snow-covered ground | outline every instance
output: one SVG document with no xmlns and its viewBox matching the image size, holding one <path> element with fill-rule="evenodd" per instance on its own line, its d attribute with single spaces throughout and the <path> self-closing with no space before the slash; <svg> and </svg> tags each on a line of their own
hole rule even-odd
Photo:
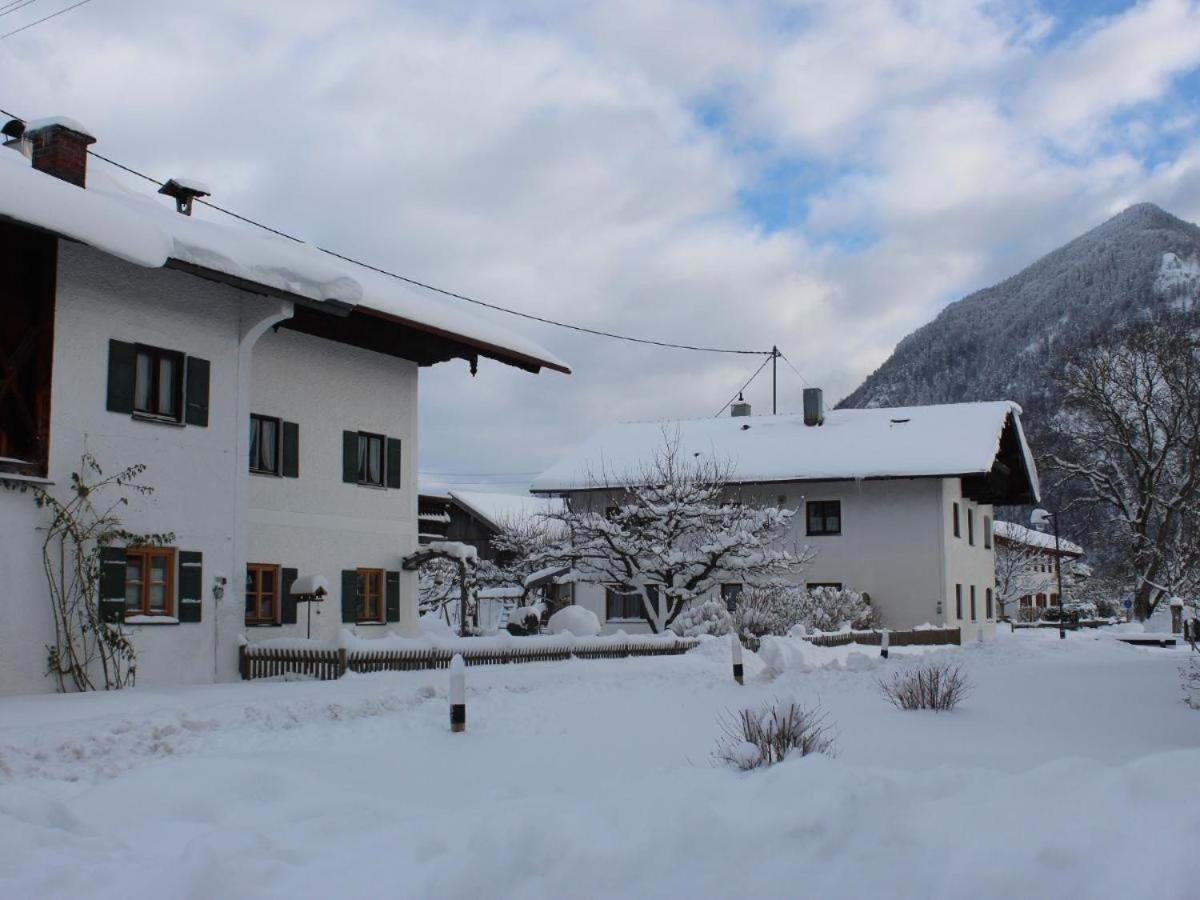
<svg viewBox="0 0 1200 900">
<path fill-rule="evenodd" d="M 685 656 L 471 668 L 468 672 L 468 732 L 448 731 L 445 671 L 352 676 L 335 683 L 279 682 L 0 701 L 0 897 L 212 897 L 303 896 L 422 897 L 783 897 L 1187 897 L 1200 881 L 1200 805 L 1193 796 L 1200 758 L 1200 714 L 1183 706 L 1175 669 L 1187 651 L 1123 647 L 1102 634 L 1001 633 L 998 642 L 936 652 L 962 662 L 976 686 L 964 706 L 952 714 L 900 713 L 878 698 L 874 679 L 925 655 L 897 650 L 883 663 L 874 649 L 833 648 L 804 658 L 832 668 L 797 667 L 767 678 L 757 657 L 747 655 L 748 684 L 739 689 L 729 677 L 728 644 L 714 641 Z M 741 774 L 710 763 L 721 712 L 776 697 L 823 704 L 837 730 L 837 757 L 793 759 L 771 769 Z"/>
</svg>

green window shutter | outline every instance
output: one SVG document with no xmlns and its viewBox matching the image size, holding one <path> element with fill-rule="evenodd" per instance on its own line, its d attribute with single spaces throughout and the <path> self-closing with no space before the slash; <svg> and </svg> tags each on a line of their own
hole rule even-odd
<svg viewBox="0 0 1200 900">
<path fill-rule="evenodd" d="M 400 573 L 396 571 L 386 571 L 385 576 L 385 622 L 400 622 Z"/>
<path fill-rule="evenodd" d="M 115 624 L 123 621 L 125 609 L 126 554 L 124 549 L 119 547 L 101 547 L 99 557 L 99 613 L 101 621 Z"/>
<path fill-rule="evenodd" d="M 133 410 L 136 366 L 136 349 L 135 344 L 109 340 L 109 349 L 106 409 L 114 412 L 131 414 Z"/>
<path fill-rule="evenodd" d="M 341 589 L 342 623 L 353 623 L 358 622 L 357 570 L 343 570 L 341 578 Z"/>
<path fill-rule="evenodd" d="M 201 622 L 202 604 L 202 553 L 194 551 L 180 551 L 178 555 L 178 618 L 181 623 Z"/>
<path fill-rule="evenodd" d="M 291 588 L 298 575 L 298 570 L 294 568 L 281 568 L 280 600 L 281 618 L 281 624 L 295 624 L 297 620 L 297 605 L 295 597 L 291 593 Z"/>
<path fill-rule="evenodd" d="M 196 357 L 189 356 L 186 360 L 185 411 L 185 424 L 207 427 L 209 419 L 209 387 L 210 365 L 209 361 Z"/>
<path fill-rule="evenodd" d="M 282 460 L 281 473 L 283 477 L 298 478 L 299 456 L 298 423 L 284 421 L 281 428 Z"/>
<path fill-rule="evenodd" d="M 358 433 L 351 431 L 343 431 L 343 481 L 347 483 L 358 483 Z"/>
<path fill-rule="evenodd" d="M 401 440 L 388 437 L 386 441 L 386 487 L 391 488 L 400 488 L 402 471 L 401 466 Z"/>
</svg>

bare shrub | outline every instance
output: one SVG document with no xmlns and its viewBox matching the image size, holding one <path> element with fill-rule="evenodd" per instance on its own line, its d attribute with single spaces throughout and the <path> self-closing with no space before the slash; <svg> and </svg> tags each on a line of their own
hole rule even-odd
<svg viewBox="0 0 1200 900">
<path fill-rule="evenodd" d="M 744 709 L 735 715 L 725 714 L 719 719 L 723 731 L 713 755 L 716 760 L 744 771 L 776 764 L 791 756 L 804 756 L 814 753 L 834 756 L 835 742 L 824 712 L 820 707 L 806 708 L 792 701 L 782 702 L 777 701 L 754 708 Z"/>
<path fill-rule="evenodd" d="M 877 683 L 882 696 L 898 708 L 904 710 L 927 709 L 937 711 L 952 711 L 971 690 L 971 685 L 959 666 L 954 664 L 926 662 L 905 671 L 894 673 L 890 680 L 879 679 Z"/>
</svg>

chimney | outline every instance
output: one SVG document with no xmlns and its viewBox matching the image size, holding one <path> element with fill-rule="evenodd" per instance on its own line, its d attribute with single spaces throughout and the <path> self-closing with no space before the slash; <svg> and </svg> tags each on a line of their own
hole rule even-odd
<svg viewBox="0 0 1200 900">
<path fill-rule="evenodd" d="M 190 216 L 194 199 L 212 195 L 211 191 L 204 185 L 199 182 L 188 179 L 178 178 L 171 178 L 157 192 L 175 199 L 177 211 L 181 214 Z"/>
<path fill-rule="evenodd" d="M 730 411 L 731 417 L 745 417 L 751 415 L 751 404 L 745 401 L 740 391 L 737 398 L 730 406 Z"/>
<path fill-rule="evenodd" d="M 25 134 L 32 140 L 32 164 L 34 168 L 82 188 L 86 186 L 87 147 L 96 141 L 83 126 L 73 120 L 61 116 L 29 123 Z"/>
<path fill-rule="evenodd" d="M 806 426 L 818 426 L 823 424 L 824 418 L 823 391 L 819 388 L 805 388 L 803 392 L 803 400 L 804 422 Z"/>
</svg>

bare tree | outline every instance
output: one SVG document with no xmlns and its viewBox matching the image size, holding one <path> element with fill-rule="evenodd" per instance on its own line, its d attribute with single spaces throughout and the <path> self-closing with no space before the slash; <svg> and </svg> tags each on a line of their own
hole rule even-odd
<svg viewBox="0 0 1200 900">
<path fill-rule="evenodd" d="M 1163 597 L 1195 591 L 1200 579 L 1200 341 L 1192 324 L 1161 319 L 1135 328 L 1110 345 L 1093 348 L 1073 358 L 1054 376 L 1064 390 L 1063 409 L 1054 424 L 1064 449 L 1050 458 L 1053 466 L 1072 483 L 1080 503 L 1108 514 L 1116 559 L 1133 585 L 1133 613 L 1139 621 L 1149 617 Z"/>
<path fill-rule="evenodd" d="M 644 618 L 656 634 L 665 630 L 688 602 L 727 582 L 764 583 L 797 570 L 812 558 L 808 550 L 792 551 L 781 546 L 795 511 L 744 501 L 730 480 L 730 465 L 706 456 L 693 456 L 680 453 L 678 437 L 664 433 L 663 443 L 640 470 L 620 476 L 593 477 L 587 501 L 550 517 L 560 522 L 562 532 L 535 556 L 539 563 L 570 566 L 577 580 L 608 585 L 626 594 L 639 595 Z"/>
</svg>

